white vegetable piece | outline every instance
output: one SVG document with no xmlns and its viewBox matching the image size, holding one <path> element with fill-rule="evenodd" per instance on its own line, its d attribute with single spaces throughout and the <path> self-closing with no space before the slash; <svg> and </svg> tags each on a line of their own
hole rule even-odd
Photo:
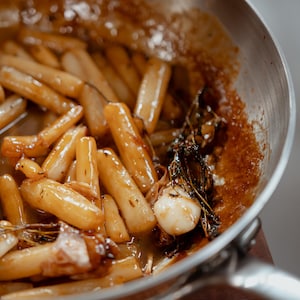
<svg viewBox="0 0 300 300">
<path fill-rule="evenodd" d="M 2 257 L 4 255 L 17 245 L 18 241 L 18 238 L 12 233 L 1 233 L 0 236 L 0 257 Z M 0 227 L 4 229 L 7 227 L 11 226 L 13 225 L 9 222 L 4 220 L 1 220 L 0 223 Z"/>
<path fill-rule="evenodd" d="M 199 221 L 201 209 L 200 205 L 197 200 L 191 198 L 190 196 L 184 189 L 177 185 L 168 185 L 162 192 L 159 196 L 153 207 L 158 223 L 164 231 L 171 235 L 180 235 L 188 232 L 194 229 Z"/>
</svg>

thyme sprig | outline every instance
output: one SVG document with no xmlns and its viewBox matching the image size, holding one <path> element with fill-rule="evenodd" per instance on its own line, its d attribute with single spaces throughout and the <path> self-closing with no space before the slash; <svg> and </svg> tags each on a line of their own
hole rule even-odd
<svg viewBox="0 0 300 300">
<path fill-rule="evenodd" d="M 10 225 L 0 225 L 0 236 L 10 233 L 16 234 L 22 244 L 27 244 L 27 246 L 35 246 L 33 245 L 49 242 L 56 240 L 60 230 L 60 223 L 47 223 L 49 224 L 41 223 L 34 223 L 32 224 Z"/>
<path fill-rule="evenodd" d="M 223 121 L 209 106 L 205 104 L 204 97 L 206 89 L 199 93 L 193 102 L 187 114 L 179 135 L 170 146 L 169 153 L 171 160 L 168 167 L 169 177 L 173 185 L 178 185 L 184 189 L 191 197 L 199 201 L 201 208 L 201 215 L 199 223 L 206 237 L 212 238 L 218 234 L 217 230 L 219 225 L 219 219 L 216 215 L 212 207 L 213 199 L 213 178 L 211 170 L 207 163 L 206 156 L 208 154 L 209 144 L 213 143 L 215 132 L 221 125 Z M 209 128 L 209 132 L 202 128 Z"/>
</svg>

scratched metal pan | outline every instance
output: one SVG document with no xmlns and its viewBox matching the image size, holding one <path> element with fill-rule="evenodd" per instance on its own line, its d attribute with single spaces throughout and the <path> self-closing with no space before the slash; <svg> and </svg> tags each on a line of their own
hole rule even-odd
<svg viewBox="0 0 300 300">
<path fill-rule="evenodd" d="M 257 133 L 257 138 L 267 145 L 264 155 L 264 159 L 261 165 L 262 175 L 258 185 L 254 203 L 233 225 L 220 236 L 192 255 L 171 266 L 162 273 L 152 277 L 143 278 L 120 286 L 78 295 L 64 296 L 64 299 L 83 299 L 87 300 L 98 299 L 178 299 L 203 287 L 224 284 L 243 290 L 253 292 L 268 299 L 300 299 L 300 281 L 287 273 L 252 257 L 247 253 L 260 227 L 259 214 L 271 197 L 278 184 L 286 166 L 292 146 L 295 124 L 295 103 L 293 87 L 286 63 L 279 46 L 255 10 L 247 1 L 239 0 L 184 0 L 166 0 L 156 1 L 156 5 L 161 5 L 161 12 L 167 14 L 171 11 L 179 12 L 189 8 L 197 7 L 216 16 L 220 21 L 240 50 L 240 71 L 235 86 L 238 93 L 246 104 L 246 110 L 250 120 L 258 121 L 260 129 Z M 258 135 L 262 128 L 265 133 L 263 136 Z"/>
</svg>

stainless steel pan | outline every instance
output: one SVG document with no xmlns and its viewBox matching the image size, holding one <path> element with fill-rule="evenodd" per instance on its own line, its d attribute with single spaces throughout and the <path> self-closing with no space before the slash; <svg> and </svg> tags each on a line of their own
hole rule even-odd
<svg viewBox="0 0 300 300">
<path fill-rule="evenodd" d="M 172 266 L 162 273 L 156 276 L 145 278 L 117 287 L 76 296 L 72 295 L 69 299 L 140 299 L 144 298 L 159 299 L 177 299 L 207 285 L 225 284 L 256 293 L 271 299 L 300 299 L 300 281 L 292 276 L 250 256 L 246 253 L 253 242 L 260 225 L 259 214 L 271 196 L 280 180 L 288 160 L 291 149 L 295 127 L 295 103 L 293 87 L 285 60 L 276 42 L 254 9 L 247 1 L 235 0 L 224 1 L 220 0 L 168 0 L 156 1 L 158 6 L 163 4 L 162 11 L 174 10 L 178 11 L 192 7 L 198 7 L 217 16 L 224 26 L 240 50 L 241 69 L 235 85 L 238 93 L 247 105 L 246 110 L 250 119 L 256 121 L 261 125 L 257 132 L 257 138 L 268 146 L 265 151 L 265 158 L 261 165 L 262 174 L 256 193 L 256 200 L 243 216 L 219 237 L 197 252 Z"/>
</svg>

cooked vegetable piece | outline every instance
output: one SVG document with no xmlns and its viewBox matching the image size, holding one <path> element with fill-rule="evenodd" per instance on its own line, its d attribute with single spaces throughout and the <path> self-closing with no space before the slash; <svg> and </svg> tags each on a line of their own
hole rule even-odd
<svg viewBox="0 0 300 300">
<path fill-rule="evenodd" d="M 5 216 L 8 221 L 14 225 L 19 225 L 26 224 L 27 220 L 26 214 L 24 208 L 23 200 L 21 196 L 19 191 L 18 186 L 14 178 L 10 174 L 5 174 L 0 177 L 0 193 L 1 203 L 3 211 L 3 215 Z"/>
<path fill-rule="evenodd" d="M 51 248 L 54 246 L 50 243 L 45 244 L 34 247 L 26 248 L 22 250 L 16 250 L 12 251 L 0 259 L 0 281 L 8 281 L 16 279 L 24 278 L 32 276 L 41 274 L 41 265 L 43 261 L 45 261 L 51 252 Z"/>
<path fill-rule="evenodd" d="M 35 45 L 29 46 L 28 49 L 29 52 L 35 60 L 44 65 L 59 69 L 60 67 L 60 63 L 58 58 L 52 50 L 46 46 L 41 44 L 37 44 Z"/>
<path fill-rule="evenodd" d="M 44 161 L 42 165 L 42 169 L 46 172 L 48 178 L 61 182 L 65 177 L 70 166 L 76 155 L 76 145 L 79 139 L 85 135 L 87 130 L 85 126 L 77 126 L 77 127 L 69 129 L 59 140 Z"/>
<path fill-rule="evenodd" d="M 62 220 L 78 228 L 87 230 L 92 229 L 96 229 L 103 223 L 103 212 L 95 205 L 83 196 L 68 186 L 46 178 L 41 178 L 43 179 L 33 181 L 29 179 L 24 180 L 21 185 L 20 190 L 23 198 L 32 206 L 50 213 L 56 216 Z"/>
<path fill-rule="evenodd" d="M 109 83 L 88 52 L 83 49 L 75 48 L 63 54 L 62 61 L 62 65 L 65 70 L 77 76 L 97 89 L 99 93 L 100 93 L 104 96 L 106 100 L 115 102 L 119 101 L 115 93 L 111 87 Z"/>
<path fill-rule="evenodd" d="M 33 284 L 29 282 L 21 282 L 17 281 L 15 282 L 10 282 L 0 283 L 0 296 L 5 295 L 10 293 L 14 293 L 16 292 L 25 290 L 33 288 Z"/>
<path fill-rule="evenodd" d="M 22 45 L 17 42 L 13 40 L 6 40 L 2 45 L 2 46 L 1 50 L 5 52 L 4 53 L 12 55 L 23 58 L 29 61 L 34 61 L 34 59 L 25 49 Z"/>
<path fill-rule="evenodd" d="M 120 260 L 116 260 L 112 265 L 109 273 L 102 277 L 98 278 L 94 278 L 70 282 L 52 285 L 50 286 L 37 287 L 32 289 L 21 291 L 5 295 L 1 298 L 4 300 L 21 299 L 39 300 L 43 297 L 47 297 L 51 296 L 53 297 L 60 296 L 66 294 L 75 294 L 87 292 L 101 288 L 111 287 L 135 279 L 142 277 L 143 275 L 142 271 L 136 258 L 132 256 Z"/>
<path fill-rule="evenodd" d="M 38 163 L 28 158 L 22 157 L 18 160 L 15 169 L 20 171 L 23 172 L 26 177 L 32 179 L 38 179 L 46 176 L 45 171 L 40 167 Z"/>
<path fill-rule="evenodd" d="M 13 225 L 9 222 L 5 220 L 1 220 L 0 223 L 0 258 L 16 246 L 18 242 L 18 239 L 16 235 L 12 232 L 6 231 L 6 229 Z"/>
<path fill-rule="evenodd" d="M 56 91 L 60 93 L 65 96 L 73 98 L 77 98 L 83 86 L 84 82 L 80 79 L 67 72 L 36 62 L 29 61 L 25 59 L 9 55 L 2 54 L 0 57 L 0 66 L 5 66 L 17 69 L 19 71 L 27 74 L 31 76 L 37 80 L 51 87 Z"/>
<path fill-rule="evenodd" d="M 147 147 L 140 134 L 133 118 L 127 106 L 123 103 L 109 103 L 104 110 L 104 114 L 107 121 L 115 143 L 117 145 L 119 153 L 126 168 L 135 181 L 138 186 L 143 193 L 148 191 L 157 180 L 157 176 L 152 159 L 147 148 Z"/>
<path fill-rule="evenodd" d="M 124 222 L 121 216 L 120 215 L 118 207 L 114 200 L 110 195 L 106 194 L 105 194 L 102 199 L 103 203 L 105 219 L 105 225 L 107 234 L 111 239 L 117 243 L 128 242 L 130 239 L 130 235 L 129 235 Z"/>
<path fill-rule="evenodd" d="M 147 68 L 143 77 L 139 91 L 135 108 L 134 112 L 139 117 L 144 120 L 146 130 L 150 134 L 154 132 L 158 119 L 160 115 L 163 104 L 164 99 L 165 99 L 168 86 L 171 75 L 171 68 L 169 64 L 159 59 L 155 58 L 150 58 L 147 64 Z"/>
<path fill-rule="evenodd" d="M 122 78 L 126 83 L 130 89 L 134 96 L 137 96 L 139 89 L 141 80 L 138 73 L 133 64 L 130 57 L 125 48 L 119 45 L 112 45 L 114 46 L 110 46 L 105 49 L 105 54 L 110 63 L 112 64 L 115 69 Z"/>
<path fill-rule="evenodd" d="M 30 46 L 35 45 L 39 45 L 41 44 L 53 50 L 58 53 L 61 53 L 70 49 L 84 49 L 87 47 L 86 43 L 81 40 L 77 38 L 59 34 L 37 30 L 27 27 L 21 27 L 18 33 L 18 40 L 24 44 Z"/>
<path fill-rule="evenodd" d="M 46 85 L 27 74 L 19 71 L 15 68 L 5 66 L 0 67 L 0 83 L 6 88 L 48 109 L 53 111 L 58 114 L 62 114 L 67 112 L 71 108 L 75 105 L 71 100 L 54 91 Z"/>
<path fill-rule="evenodd" d="M 99 200 L 100 198 L 100 190 L 98 173 L 97 160 L 97 147 L 95 139 L 92 137 L 81 137 L 78 141 L 76 147 L 76 177 L 77 181 L 85 183 L 89 185 L 92 192 Z"/>
<path fill-rule="evenodd" d="M 36 135 L 28 136 L 5 136 L 2 143 L 1 147 L 1 151 L 4 156 L 9 157 L 20 157 L 23 155 L 30 157 L 37 157 L 45 155 L 49 151 L 49 147 L 56 141 L 69 129 L 79 121 L 83 116 L 83 109 L 81 105 L 77 105 L 59 117 L 51 124 L 42 130 Z"/>
<path fill-rule="evenodd" d="M 107 122 L 104 117 L 104 108 L 107 103 L 107 101 L 105 98 L 95 87 L 88 84 L 85 84 L 81 93 L 78 100 L 84 109 L 84 116 L 89 130 L 92 136 L 97 137 L 102 137 L 106 135 L 108 130 Z"/>
<path fill-rule="evenodd" d="M 109 82 L 111 86 L 115 92 L 119 100 L 125 103 L 132 109 L 134 107 L 136 100 L 134 95 L 128 87 L 122 78 L 111 65 L 105 57 L 99 51 L 94 53 L 93 52 L 92 56 L 95 62 Z"/>
<path fill-rule="evenodd" d="M 9 97 L 3 101 L 1 101 L 0 108 L 0 130 L 2 129 L 10 123 L 16 120 L 23 114 L 26 112 L 27 102 L 25 99 L 15 94 Z"/>
<path fill-rule="evenodd" d="M 80 274 L 88 271 L 97 270 L 103 261 L 107 260 L 105 265 L 109 266 L 109 264 L 118 252 L 117 246 L 110 240 L 105 239 L 99 234 L 82 232 L 61 222 L 60 228 L 60 232 L 55 242 L 42 244 L 20 250 L 15 250 L 0 258 L 0 280 L 5 281 L 16 279 L 24 278 L 36 275 L 42 275 L 48 277 L 54 277 Z M 101 244 L 103 251 L 98 250 Z"/>
<path fill-rule="evenodd" d="M 150 206 L 122 163 L 118 157 L 112 149 L 105 148 L 97 151 L 97 156 L 99 175 L 101 181 L 107 191 L 115 200 L 124 219 L 129 232 L 135 234 L 150 231 L 156 224 L 156 219 Z M 114 177 L 114 181 L 110 179 Z"/>
</svg>

